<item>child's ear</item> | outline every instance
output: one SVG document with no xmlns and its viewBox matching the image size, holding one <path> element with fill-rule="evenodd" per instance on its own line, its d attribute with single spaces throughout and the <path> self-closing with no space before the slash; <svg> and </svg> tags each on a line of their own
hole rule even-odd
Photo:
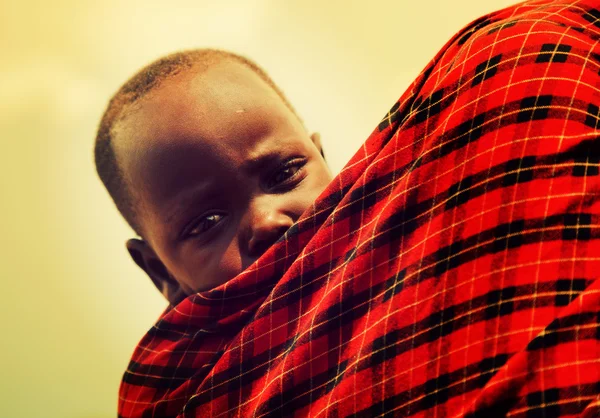
<svg viewBox="0 0 600 418">
<path fill-rule="evenodd" d="M 150 278 L 154 284 L 167 300 L 171 304 L 174 306 L 186 297 L 185 292 L 176 280 L 171 275 L 163 264 L 156 255 L 152 249 L 145 241 L 138 239 L 129 239 L 126 243 L 127 250 L 133 260 Z"/>
<path fill-rule="evenodd" d="M 321 137 L 319 133 L 318 132 L 314 132 L 316 133 L 311 134 L 310 138 L 315 145 L 316 146 L 323 157 L 325 160 L 325 157 L 321 141 Z"/>
</svg>

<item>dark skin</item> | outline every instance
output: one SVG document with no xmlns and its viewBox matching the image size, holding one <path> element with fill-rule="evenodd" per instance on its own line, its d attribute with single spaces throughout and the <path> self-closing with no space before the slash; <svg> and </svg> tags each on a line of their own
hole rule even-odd
<svg viewBox="0 0 600 418">
<path fill-rule="evenodd" d="M 272 246 L 314 201 L 333 178 L 323 158 L 318 134 L 309 135 L 299 120 L 272 88 L 251 70 L 239 63 L 224 61 L 202 72 L 190 70 L 167 80 L 136 103 L 116 125 L 114 131 L 114 145 L 118 160 L 134 196 L 143 239 L 132 239 L 127 242 L 127 247 L 134 260 L 149 276 L 169 302 L 175 304 L 187 295 L 211 289 L 231 279 L 247 268 Z"/>
</svg>

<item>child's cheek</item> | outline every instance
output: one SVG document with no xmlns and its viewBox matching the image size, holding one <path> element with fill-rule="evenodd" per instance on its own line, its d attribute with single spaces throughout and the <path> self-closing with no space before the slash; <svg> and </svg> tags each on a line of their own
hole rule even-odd
<svg viewBox="0 0 600 418">
<path fill-rule="evenodd" d="M 220 257 L 217 258 L 216 269 L 217 271 L 213 272 L 216 280 L 221 284 L 233 278 L 243 271 L 247 266 L 245 263 L 239 247 L 239 240 L 236 238 L 230 240 L 228 244 L 225 248 Z"/>
<path fill-rule="evenodd" d="M 195 291 L 205 291 L 220 285 L 239 274 L 243 269 L 243 261 L 240 255 L 237 239 L 232 239 L 227 242 L 217 242 L 208 244 L 208 248 L 195 249 L 186 255 L 187 260 L 183 262 L 186 266 L 188 281 Z"/>
</svg>

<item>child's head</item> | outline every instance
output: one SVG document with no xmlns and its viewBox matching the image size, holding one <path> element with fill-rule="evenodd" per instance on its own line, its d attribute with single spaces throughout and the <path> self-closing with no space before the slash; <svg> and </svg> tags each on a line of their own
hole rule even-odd
<svg viewBox="0 0 600 418">
<path fill-rule="evenodd" d="M 123 216 L 141 238 L 129 240 L 127 246 L 133 258 L 172 303 L 184 295 L 214 287 L 232 278 L 251 264 L 287 230 L 319 195 L 332 178 L 322 156 L 318 135 L 309 135 L 287 100 L 266 74 L 250 61 L 236 55 L 217 50 L 197 50 L 172 55 L 147 66 L 126 83 L 112 99 L 102 120 L 96 141 L 95 156 L 98 173 Z"/>
</svg>

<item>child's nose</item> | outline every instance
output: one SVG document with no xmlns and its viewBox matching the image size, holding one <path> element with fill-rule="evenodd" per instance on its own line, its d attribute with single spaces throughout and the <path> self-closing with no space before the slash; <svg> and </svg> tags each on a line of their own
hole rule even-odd
<svg viewBox="0 0 600 418">
<path fill-rule="evenodd" d="M 268 209 L 264 210 L 257 210 L 253 211 L 250 221 L 247 245 L 248 256 L 255 258 L 259 257 L 271 246 L 292 226 L 293 222 L 292 218 L 281 212 L 275 209 Z"/>
</svg>

